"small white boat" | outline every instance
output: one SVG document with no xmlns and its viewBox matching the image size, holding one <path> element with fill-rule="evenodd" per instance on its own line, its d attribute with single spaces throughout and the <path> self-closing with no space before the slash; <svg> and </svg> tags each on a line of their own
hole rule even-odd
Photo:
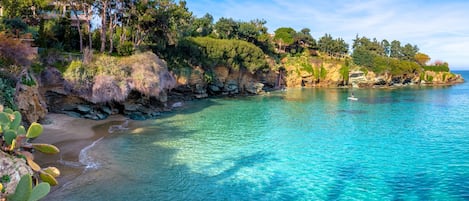
<svg viewBox="0 0 469 201">
<path fill-rule="evenodd" d="M 357 101 L 359 99 L 353 96 L 351 96 L 346 99 L 353 101 Z"/>
</svg>

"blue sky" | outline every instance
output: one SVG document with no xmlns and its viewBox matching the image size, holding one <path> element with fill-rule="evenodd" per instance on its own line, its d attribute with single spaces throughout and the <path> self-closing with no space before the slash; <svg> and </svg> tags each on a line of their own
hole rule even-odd
<svg viewBox="0 0 469 201">
<path fill-rule="evenodd" d="M 434 60 L 442 60 L 448 62 L 452 70 L 469 69 L 469 0 L 357 0 L 187 0 L 187 6 L 194 15 L 200 17 L 209 12 L 216 20 L 221 17 L 230 17 L 236 20 L 247 21 L 254 19 L 266 19 L 270 34 L 280 27 L 291 27 L 298 31 L 304 28 L 310 28 L 313 36 L 316 39 L 329 32 L 334 37 L 343 37 L 350 45 L 357 34 L 371 38 L 394 40 L 399 40 L 402 44 L 409 43 L 419 46 L 421 52 L 428 54 Z"/>
</svg>

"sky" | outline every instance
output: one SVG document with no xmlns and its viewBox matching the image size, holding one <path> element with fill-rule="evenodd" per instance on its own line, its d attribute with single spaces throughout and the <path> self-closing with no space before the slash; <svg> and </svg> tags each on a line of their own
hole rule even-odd
<svg viewBox="0 0 469 201">
<path fill-rule="evenodd" d="M 208 13 L 214 17 L 215 22 L 221 17 L 231 18 L 242 21 L 249 21 L 255 19 L 263 19 L 267 21 L 268 32 L 273 33 L 278 27 L 290 27 L 298 31 L 304 28 L 309 28 L 313 37 L 317 39 L 329 32 L 334 38 L 341 37 L 351 45 L 357 34 L 371 39 L 375 38 L 379 40 L 385 39 L 389 41 L 399 40 L 402 45 L 408 43 L 418 46 L 421 52 L 429 55 L 433 60 L 441 60 L 449 63 L 451 70 L 469 70 L 469 0 L 187 0 L 187 7 L 195 16 L 200 17 Z"/>
</svg>

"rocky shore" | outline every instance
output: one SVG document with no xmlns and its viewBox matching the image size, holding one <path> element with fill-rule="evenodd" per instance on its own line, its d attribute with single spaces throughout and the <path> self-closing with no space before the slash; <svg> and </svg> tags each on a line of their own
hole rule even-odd
<svg viewBox="0 0 469 201">
<path fill-rule="evenodd" d="M 449 85 L 464 82 L 462 76 L 448 72 L 441 72 L 425 71 L 419 74 L 392 75 L 388 73 L 378 74 L 371 72 L 352 69 L 349 73 L 348 79 L 344 80 L 340 72 L 341 66 L 333 62 L 324 64 L 324 69 L 328 72 L 323 77 L 319 78 L 305 71 L 300 71 L 296 68 L 287 66 L 282 70 L 266 70 L 255 72 L 245 72 L 222 66 L 214 67 L 208 73 L 202 67 L 195 67 L 189 71 L 175 73 L 168 70 L 167 64 L 152 53 L 144 53 L 132 59 L 138 63 L 124 64 L 129 66 L 124 68 L 133 72 L 129 77 L 120 78 L 110 75 L 101 75 L 94 78 L 93 82 L 87 83 L 76 83 L 63 77 L 63 73 L 52 67 L 45 69 L 35 81 L 39 84 L 35 86 L 29 86 L 18 84 L 16 98 L 19 109 L 28 122 L 41 121 L 48 112 L 52 113 L 65 114 L 72 117 L 99 120 L 105 119 L 112 115 L 123 115 L 134 120 L 142 120 L 156 118 L 164 112 L 170 111 L 183 105 L 187 101 L 216 96 L 254 95 L 286 87 L 354 87 L 358 88 L 389 87 L 399 87 L 415 85 Z"/>
</svg>

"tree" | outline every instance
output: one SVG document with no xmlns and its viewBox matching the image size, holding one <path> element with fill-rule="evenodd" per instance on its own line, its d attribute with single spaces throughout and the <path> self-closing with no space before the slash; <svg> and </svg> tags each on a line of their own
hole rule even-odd
<svg viewBox="0 0 469 201">
<path fill-rule="evenodd" d="M 10 18 L 20 17 L 24 19 L 27 23 L 33 23 L 31 22 L 37 20 L 36 11 L 48 5 L 52 0 L 0 0 L 0 5 L 1 3 L 3 10 L 4 8 L 4 13 L 3 13 L 5 17 Z"/>
<path fill-rule="evenodd" d="M 287 27 L 280 27 L 282 28 L 278 28 L 275 32 L 274 40 L 275 40 L 278 46 L 279 50 L 284 52 L 286 51 L 286 47 L 292 44 L 293 44 L 296 32 L 293 28 Z M 283 46 L 283 50 L 282 48 Z"/>
<path fill-rule="evenodd" d="M 193 36 L 207 36 L 212 33 L 213 29 L 213 16 L 208 13 L 206 13 L 203 17 L 199 18 L 196 18 L 193 23 L 192 26 L 190 35 Z"/>
<path fill-rule="evenodd" d="M 391 42 L 390 51 L 390 57 L 395 58 L 401 59 L 400 58 L 402 57 L 401 50 L 401 46 L 400 41 L 394 40 Z"/>
<path fill-rule="evenodd" d="M 422 53 L 418 52 L 420 53 L 415 54 L 414 59 L 415 57 L 416 62 L 420 64 L 421 66 L 425 66 L 431 58 L 426 54 Z"/>
<path fill-rule="evenodd" d="M 390 56 L 391 48 L 391 44 L 385 39 L 384 38 L 381 42 L 381 44 L 383 51 L 383 55 L 388 57 Z"/>
<path fill-rule="evenodd" d="M 106 43 L 106 35 L 107 25 L 108 13 L 108 9 L 110 2 L 110 0 L 100 0 L 98 1 L 97 2 L 97 6 L 99 9 L 101 20 L 100 39 L 101 41 L 100 52 L 104 52 L 105 51 Z"/>
<path fill-rule="evenodd" d="M 225 18 L 221 17 L 216 23 L 214 27 L 215 29 L 216 35 L 221 39 L 237 39 L 238 31 L 239 27 L 239 23 L 238 23 L 231 18 Z"/>
<path fill-rule="evenodd" d="M 326 53 L 331 56 L 332 56 L 332 52 L 333 46 L 334 41 L 331 35 L 326 33 L 326 34 L 319 39 L 318 43 L 318 47 L 320 51 Z"/>
<path fill-rule="evenodd" d="M 401 59 L 411 61 L 415 61 L 415 56 L 418 51 L 419 50 L 417 46 L 412 46 L 412 45 L 408 43 L 403 47 L 401 49 Z"/>
</svg>

